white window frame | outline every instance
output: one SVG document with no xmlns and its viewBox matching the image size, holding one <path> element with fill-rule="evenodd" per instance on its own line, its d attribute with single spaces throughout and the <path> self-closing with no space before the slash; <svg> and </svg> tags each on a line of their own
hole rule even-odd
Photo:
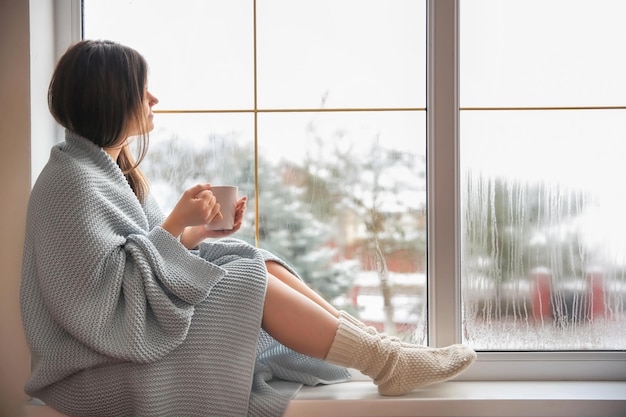
<svg viewBox="0 0 626 417">
<path fill-rule="evenodd" d="M 428 251 L 429 339 L 432 346 L 441 346 L 461 342 L 460 279 L 459 152 L 459 0 L 427 0 L 427 84 L 427 183 L 429 195 L 428 208 Z M 573 352 L 479 352 L 478 361 L 457 379 L 466 380 L 626 380 L 626 351 L 600 352 L 577 351 Z M 81 39 L 81 0 L 53 0 L 55 17 L 54 21 L 55 57 L 59 57 L 71 43 Z M 33 143 L 34 160 L 48 154 L 49 147 Z M 33 112 L 33 124 L 37 124 L 37 119 L 50 117 L 39 112 Z M 33 178 L 38 174 L 38 164 L 33 165 Z M 51 135 L 58 138 L 58 131 L 52 131 Z"/>
<path fill-rule="evenodd" d="M 461 341 L 460 286 L 461 278 L 460 267 L 459 156 L 459 108 L 459 0 L 428 0 L 428 14 L 427 127 L 427 172 L 429 196 L 428 205 L 429 220 L 428 229 L 429 319 L 430 339 L 435 346 L 443 346 Z M 571 352 L 480 352 L 477 363 L 458 379 L 466 380 L 626 380 L 626 352 L 595 352 L 575 351 Z"/>
</svg>

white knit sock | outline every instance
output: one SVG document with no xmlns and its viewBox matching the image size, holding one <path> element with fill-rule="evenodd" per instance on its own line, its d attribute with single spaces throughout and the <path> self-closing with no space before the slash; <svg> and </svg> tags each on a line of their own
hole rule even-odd
<svg viewBox="0 0 626 417">
<path fill-rule="evenodd" d="M 340 309 L 339 314 L 339 318 L 342 318 L 355 325 L 361 329 L 372 335 L 380 335 L 381 338 L 388 338 L 392 340 L 401 341 L 398 337 L 388 335 L 384 333 L 379 333 L 376 328 L 372 326 L 368 326 L 348 313 Z"/>
<path fill-rule="evenodd" d="M 377 386 L 380 394 L 390 396 L 403 395 L 417 388 L 450 379 L 456 376 L 466 369 L 476 359 L 476 353 L 471 349 L 462 345 L 454 345 L 443 348 L 415 348 L 407 347 L 396 341 L 370 334 L 348 320 L 340 318 L 337 333 L 326 358 L 327 362 L 355 369 L 372 378 Z"/>
</svg>

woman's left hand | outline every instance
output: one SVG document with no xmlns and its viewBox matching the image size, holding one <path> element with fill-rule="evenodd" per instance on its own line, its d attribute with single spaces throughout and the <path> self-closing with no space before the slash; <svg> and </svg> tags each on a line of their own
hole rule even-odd
<svg viewBox="0 0 626 417">
<path fill-rule="evenodd" d="M 205 225 L 191 226 L 186 228 L 182 234 L 180 239 L 182 244 L 189 249 L 194 248 L 202 241 L 208 238 L 219 238 L 231 235 L 238 231 L 242 227 L 245 211 L 246 211 L 247 197 L 243 196 L 237 201 L 235 211 L 234 224 L 232 229 L 228 230 L 208 230 Z"/>
</svg>

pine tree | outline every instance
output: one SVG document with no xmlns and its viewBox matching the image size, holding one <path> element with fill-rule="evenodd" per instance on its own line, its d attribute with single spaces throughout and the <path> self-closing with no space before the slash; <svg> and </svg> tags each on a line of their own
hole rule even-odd
<svg viewBox="0 0 626 417">
<path fill-rule="evenodd" d="M 306 200 L 306 194 L 296 182 L 300 169 L 285 163 L 276 163 L 259 155 L 258 160 L 259 220 L 258 245 L 276 254 L 288 262 L 306 283 L 330 301 L 345 293 L 352 284 L 353 262 L 337 262 L 337 250 L 330 245 L 332 238 L 332 225 L 321 220 L 314 215 L 311 202 Z M 175 136 L 167 140 L 152 144 L 148 156 L 142 166 L 159 195 L 158 200 L 166 211 L 171 209 L 185 189 L 199 182 L 209 182 L 213 184 L 230 184 L 239 186 L 239 194 L 248 196 L 248 208 L 243 228 L 234 237 L 256 244 L 255 231 L 255 169 L 252 146 L 242 145 L 239 139 L 230 135 L 209 135 L 202 145 L 192 145 Z"/>
</svg>

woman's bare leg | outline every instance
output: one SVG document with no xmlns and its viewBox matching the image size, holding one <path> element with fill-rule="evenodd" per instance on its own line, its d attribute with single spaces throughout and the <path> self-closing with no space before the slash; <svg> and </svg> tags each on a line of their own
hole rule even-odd
<svg viewBox="0 0 626 417">
<path fill-rule="evenodd" d="M 317 293 L 309 287 L 301 280 L 279 263 L 272 261 L 267 261 L 266 264 L 269 274 L 270 274 L 277 278 L 290 287 L 304 295 L 325 309 L 335 317 L 339 317 L 339 311 L 333 306 Z"/>
<path fill-rule="evenodd" d="M 344 318 L 338 318 L 316 302 L 273 275 L 268 274 L 266 296 L 263 308 L 262 326 L 267 332 L 284 345 L 303 354 L 325 360 L 330 363 L 356 369 L 371 377 L 382 395 L 402 395 L 418 387 L 447 380 L 457 375 L 468 367 L 476 359 L 476 353 L 468 347 L 461 345 L 453 345 L 446 348 L 416 349 L 376 334 L 371 334 Z"/>
<path fill-rule="evenodd" d="M 268 279 L 266 295 L 263 311 L 262 327 L 273 337 L 281 343 L 296 351 L 309 356 L 321 359 L 325 358 L 335 337 L 339 322 L 335 316 L 309 297 L 270 273 Z"/>
</svg>

